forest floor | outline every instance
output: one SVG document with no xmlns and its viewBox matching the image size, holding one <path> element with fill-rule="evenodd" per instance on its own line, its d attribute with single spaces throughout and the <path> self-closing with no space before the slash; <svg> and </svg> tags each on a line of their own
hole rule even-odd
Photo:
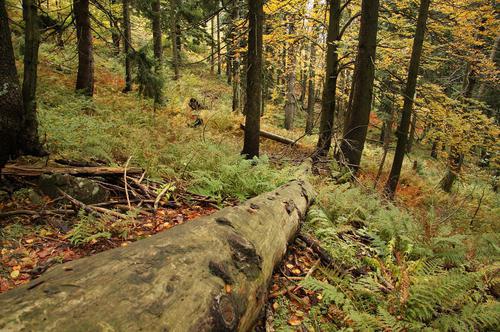
<svg viewBox="0 0 500 332">
<path fill-rule="evenodd" d="M 180 82 L 168 81 L 165 88 L 166 104 L 158 108 L 135 93 L 122 94 L 123 80 L 119 63 L 103 54 L 97 54 L 96 95 L 92 101 L 73 93 L 74 68 L 68 65 L 72 50 L 54 50 L 45 44 L 40 63 L 39 113 L 42 137 L 51 154 L 50 162 L 57 159 L 102 162 L 106 165 L 140 167 L 146 171 L 145 183 L 152 193 L 167 192 L 158 209 L 136 205 L 123 209 L 126 191 L 119 177 L 105 181 L 114 186 L 112 200 L 122 201 L 122 207 L 108 209 L 127 216 L 118 221 L 101 214 L 76 213 L 48 215 L 44 211 L 74 209 L 39 193 L 30 179 L 13 177 L 0 203 L 2 213 L 29 209 L 37 214 L 0 215 L 0 293 L 19 286 L 38 276 L 50 266 L 130 243 L 273 189 L 291 179 L 294 167 L 312 154 L 317 135 L 303 137 L 304 113 L 298 111 L 295 131 L 282 129 L 283 111 L 279 103 L 267 105 L 263 119 L 263 129 L 293 139 L 300 138 L 300 147 L 294 148 L 262 139 L 262 157 L 254 166 L 239 156 L 242 140 L 242 116 L 231 112 L 231 88 L 222 79 L 210 74 L 205 66 L 193 66 L 184 70 Z M 330 266 L 323 265 L 316 252 L 299 239 L 292 243 L 283 262 L 275 271 L 263 326 L 276 331 L 385 330 L 439 328 L 452 324 L 447 319 L 479 329 L 488 328 L 500 322 L 498 313 L 499 279 L 499 196 L 491 190 L 487 173 L 471 163 L 466 165 L 458 188 L 450 195 L 440 192 L 437 183 L 446 170 L 444 161 L 431 159 L 423 145 L 417 144 L 405 164 L 396 202 L 387 202 L 379 191 L 388 173 L 387 164 L 378 185 L 373 185 L 383 150 L 378 143 L 369 143 L 364 152 L 362 170 L 355 183 L 346 183 L 344 173 L 332 162 L 310 179 L 319 193 L 317 203 L 311 210 L 301 231 L 318 239 L 334 263 Z M 208 108 L 199 112 L 191 110 L 187 104 L 194 97 Z M 470 304 L 482 308 L 481 317 L 470 312 Z M 203 126 L 192 128 L 197 116 L 203 119 Z M 42 163 L 46 160 L 24 159 L 23 163 Z M 375 140 L 379 133 L 373 128 L 370 139 Z M 376 127 L 378 119 L 374 116 L 371 123 Z M 433 287 L 437 295 L 428 294 Z"/>
</svg>

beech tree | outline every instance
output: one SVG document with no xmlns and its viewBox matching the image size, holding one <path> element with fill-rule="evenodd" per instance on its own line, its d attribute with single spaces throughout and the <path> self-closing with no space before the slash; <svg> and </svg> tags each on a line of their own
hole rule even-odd
<svg viewBox="0 0 500 332">
<path fill-rule="evenodd" d="M 249 19 L 248 45 L 247 64 L 247 83 L 246 114 L 244 140 L 244 144 L 242 153 L 247 159 L 251 159 L 259 155 L 260 126 L 262 89 L 263 45 L 263 23 L 264 19 L 263 0 L 248 0 L 248 5 L 249 11 L 248 15 Z"/>
<path fill-rule="evenodd" d="M 343 138 L 340 148 L 341 152 L 338 157 L 348 166 L 353 170 L 358 171 L 367 133 L 371 109 L 373 93 L 373 86 L 375 71 L 375 61 L 377 41 L 379 6 L 379 0 L 362 0 L 361 21 L 359 35 L 358 53 L 355 72 L 353 80 L 352 102 L 350 110 L 346 117 Z"/>
<path fill-rule="evenodd" d="M 76 90 L 88 96 L 92 96 L 94 92 L 94 69 L 93 46 L 92 34 L 90 18 L 89 0 L 74 0 L 73 3 L 76 26 L 78 49 L 78 68 L 76 84 Z"/>
</svg>

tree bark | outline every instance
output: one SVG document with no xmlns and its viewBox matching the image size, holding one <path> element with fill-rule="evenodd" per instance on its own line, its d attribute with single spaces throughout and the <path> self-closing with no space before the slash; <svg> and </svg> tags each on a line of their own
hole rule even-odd
<svg viewBox="0 0 500 332">
<path fill-rule="evenodd" d="M 22 131 L 23 113 L 23 107 L 21 91 L 15 63 L 14 53 L 11 38 L 11 34 L 7 12 L 5 6 L 5 0 L 0 0 L 0 142 L 0 171 L 7 161 L 18 156 L 20 148 L 18 137 L 18 133 Z"/>
<path fill-rule="evenodd" d="M 407 83 L 404 95 L 404 102 L 401 120 L 397 132 L 398 139 L 394 158 L 389 178 L 385 186 L 385 191 L 388 197 L 393 198 L 397 188 L 404 159 L 406 149 L 408 134 L 416 89 L 419 68 L 425 34 L 427 20 L 430 4 L 430 0 L 421 0 L 418 17 L 417 24 L 408 74 Z"/>
<path fill-rule="evenodd" d="M 162 59 L 162 43 L 161 20 L 161 5 L 160 0 L 154 0 L 152 3 L 152 24 L 153 40 L 153 44 L 155 59 L 157 61 L 157 65 L 161 67 Z"/>
<path fill-rule="evenodd" d="M 316 57 L 316 45 L 314 41 L 310 44 L 310 58 L 309 69 L 308 88 L 307 111 L 306 126 L 305 133 L 311 136 L 314 128 L 314 120 L 315 110 L 314 110 L 316 102 L 315 87 L 315 81 L 316 75 L 315 71 Z"/>
<path fill-rule="evenodd" d="M 219 77 L 222 75 L 222 66 L 221 51 L 221 47 L 220 28 L 220 11 L 219 11 L 216 16 L 217 30 L 216 28 L 217 38 L 217 73 Z M 219 7 L 219 1 L 217 6 Z"/>
<path fill-rule="evenodd" d="M 287 69 L 287 79 L 286 77 L 287 92 L 285 108 L 285 113 L 284 128 L 287 130 L 292 130 L 294 125 L 294 120 L 296 109 L 295 82 L 296 84 L 296 61 L 297 63 L 295 41 L 293 41 L 290 46 L 288 51 L 289 59 Z M 294 23 L 290 23 L 288 33 L 289 37 L 294 35 L 295 31 Z"/>
<path fill-rule="evenodd" d="M 120 53 L 120 46 L 121 38 L 118 24 L 116 19 L 113 14 L 113 10 L 111 8 L 110 12 L 112 17 L 110 21 L 110 25 L 112 30 L 112 42 L 114 47 L 114 51 L 115 55 L 119 55 Z M 111 0 L 111 5 L 113 6 L 116 2 L 116 0 Z"/>
<path fill-rule="evenodd" d="M 125 63 L 125 86 L 122 92 L 126 93 L 132 91 L 132 49 L 131 45 L 132 41 L 131 28 L 130 17 L 129 0 L 123 0 L 123 4 L 122 8 L 123 12 L 123 29 L 125 37 L 124 43 Z"/>
<path fill-rule="evenodd" d="M 314 155 L 314 159 L 325 157 L 328 153 L 331 147 L 332 136 L 333 134 L 334 117 L 336 106 L 336 96 L 338 72 L 338 44 L 340 31 L 341 9 L 341 0 L 330 0 L 329 19 L 329 24 L 327 38 L 326 73 L 322 96 L 321 113 L 319 133 L 319 137 Z"/>
<path fill-rule="evenodd" d="M 287 244 L 297 233 L 300 222 L 314 196 L 311 186 L 303 181 L 293 181 L 273 192 L 261 195 L 239 206 L 224 209 L 210 216 L 202 217 L 138 242 L 54 267 L 39 278 L 26 285 L 0 295 L 0 329 L 11 331 L 31 330 L 42 331 L 93 331 L 102 329 L 120 331 L 250 331 L 255 324 L 267 300 L 268 287 L 274 268 L 286 252 Z"/>
<path fill-rule="evenodd" d="M 348 115 L 345 123 L 343 139 L 340 146 L 341 152 L 338 156 L 341 162 L 345 164 L 355 172 L 359 169 L 362 154 L 366 138 L 372 102 L 377 40 L 379 8 L 379 0 L 362 0 L 361 21 L 359 36 L 358 55 L 357 59 L 354 89 L 352 102 L 352 106 Z"/>
<path fill-rule="evenodd" d="M 25 22 L 24 68 L 22 92 L 23 98 L 24 117 L 23 130 L 21 134 L 20 141 L 22 152 L 29 155 L 42 156 L 46 154 L 39 140 L 38 130 L 37 109 L 36 96 L 37 78 L 38 58 L 40 39 L 39 17 L 37 11 L 38 7 L 33 0 L 23 0 L 22 4 L 23 8 L 23 18 Z"/>
<path fill-rule="evenodd" d="M 74 0 L 73 3 L 77 34 L 78 52 L 78 68 L 76 84 L 76 90 L 87 96 L 93 96 L 94 90 L 94 69 L 93 46 L 92 34 L 90 18 L 89 0 Z"/>
<path fill-rule="evenodd" d="M 236 1 L 232 3 L 231 13 L 232 25 L 231 38 L 231 42 L 232 52 L 231 50 L 232 58 L 232 63 L 231 67 L 232 71 L 232 88 L 233 92 L 232 97 L 232 112 L 238 112 L 240 108 L 240 57 L 238 52 L 236 52 L 237 47 L 238 43 L 236 36 L 236 29 L 234 23 L 239 17 L 239 11 L 238 4 Z"/>
<path fill-rule="evenodd" d="M 170 0 L 171 8 L 171 25 L 170 29 L 171 31 L 172 53 L 172 64 L 174 71 L 174 80 L 178 80 L 180 77 L 180 59 L 179 48 L 177 44 L 178 42 L 178 35 L 177 37 L 178 29 L 177 30 L 178 22 L 178 18 L 179 14 L 178 12 L 179 0 Z"/>
<path fill-rule="evenodd" d="M 259 145 L 262 91 L 263 45 L 263 23 L 264 19 L 263 0 L 248 0 L 249 12 L 249 27 L 248 44 L 247 67 L 247 95 L 245 108 L 246 112 L 244 143 L 242 153 L 246 158 L 251 159 L 259 156 Z"/>
<path fill-rule="evenodd" d="M 407 147 L 406 149 L 407 153 L 411 153 L 415 137 L 415 134 L 417 122 L 417 117 L 414 110 L 413 110 L 412 114 L 411 125 L 409 131 L 408 139 L 407 143 Z"/>
</svg>

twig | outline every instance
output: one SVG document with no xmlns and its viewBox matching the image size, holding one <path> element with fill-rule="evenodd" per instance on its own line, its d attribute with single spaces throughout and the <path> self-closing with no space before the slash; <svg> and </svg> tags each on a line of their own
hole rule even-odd
<svg viewBox="0 0 500 332">
<path fill-rule="evenodd" d="M 471 217 L 470 225 L 472 228 L 473 224 L 473 223 L 481 207 L 483 200 L 483 199 L 485 195 L 485 188 L 483 188 L 482 194 L 479 200 L 479 202 L 474 214 L 472 218 Z"/>
<path fill-rule="evenodd" d="M 132 157 L 133 156 L 130 156 L 127 161 L 125 165 L 124 173 L 123 177 L 124 183 L 125 192 L 127 201 L 128 208 L 131 209 L 131 205 L 129 196 L 128 191 L 127 173 L 127 169 L 130 161 Z"/>
<path fill-rule="evenodd" d="M 160 202 L 163 197 L 171 187 L 167 185 L 158 195 L 156 199 L 155 198 L 154 207 L 153 205 L 155 212 L 158 208 L 158 206 Z"/>
<path fill-rule="evenodd" d="M 74 205 L 82 209 L 88 213 L 94 213 L 96 212 L 104 214 L 108 214 L 121 219 L 126 219 L 127 217 L 126 215 L 110 210 L 100 207 L 93 206 L 89 206 L 79 201 L 60 189 L 58 189 L 61 194 L 66 198 Z"/>
</svg>

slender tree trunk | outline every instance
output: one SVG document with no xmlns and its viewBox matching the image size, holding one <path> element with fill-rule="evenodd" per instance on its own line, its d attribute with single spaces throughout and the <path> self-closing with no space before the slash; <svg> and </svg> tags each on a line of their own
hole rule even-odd
<svg viewBox="0 0 500 332">
<path fill-rule="evenodd" d="M 326 75 L 323 88 L 322 99 L 321 117 L 320 121 L 319 136 L 315 153 L 314 159 L 326 156 L 331 148 L 331 142 L 333 133 L 334 117 L 336 106 L 336 94 L 338 74 L 338 47 L 337 42 L 339 41 L 341 13 L 341 0 L 330 0 L 329 19 L 329 24 L 327 38 L 326 71 Z"/>
<path fill-rule="evenodd" d="M 214 74 L 215 62 L 215 20 L 212 16 L 211 23 L 211 51 L 210 60 L 211 70 L 211 74 Z"/>
<path fill-rule="evenodd" d="M 163 65 L 162 61 L 163 53 L 162 37 L 161 22 L 161 0 L 154 0 L 151 5 L 152 5 L 152 23 L 153 43 L 153 47 L 155 59 L 155 73 L 158 78 L 161 79 L 163 75 Z M 163 104 L 163 92 L 161 87 L 154 87 L 154 100 L 155 104 Z"/>
<path fill-rule="evenodd" d="M 285 116 L 284 127 L 287 131 L 293 129 L 296 106 L 295 86 L 296 80 L 296 62 L 295 41 L 293 41 L 289 48 L 289 59 L 287 71 L 287 77 L 286 81 L 287 85 L 287 94 L 285 108 Z M 293 23 L 289 23 L 289 29 L 288 33 L 291 37 L 295 32 L 295 28 Z"/>
<path fill-rule="evenodd" d="M 409 132 L 407 146 L 407 150 L 406 148 L 407 153 L 411 153 L 415 137 L 416 128 L 417 122 L 417 117 L 414 110 L 413 111 L 411 123 L 411 124 Z"/>
<path fill-rule="evenodd" d="M 396 191 L 400 176 L 406 149 L 408 134 L 413 106 L 417 83 L 418 74 L 425 35 L 426 25 L 430 4 L 430 0 L 421 0 L 417 24 L 408 74 L 407 83 L 404 95 L 404 102 L 401 120 L 397 132 L 398 139 L 394 158 L 389 178 L 385 186 L 385 191 L 389 198 L 393 198 Z"/>
<path fill-rule="evenodd" d="M 220 12 L 218 12 L 216 18 L 217 27 L 216 31 L 217 35 L 217 73 L 219 77 L 222 75 L 222 69 L 221 48 L 220 29 Z"/>
<path fill-rule="evenodd" d="M 232 73 L 232 87 L 233 93 L 232 104 L 232 108 L 233 112 L 238 112 L 240 108 L 240 63 L 239 54 L 235 51 L 237 47 L 236 32 L 233 22 L 233 28 L 231 32 L 231 37 L 232 57 L 232 67 L 231 65 Z M 232 5 L 231 12 L 231 18 L 234 23 L 239 17 L 239 12 L 238 5 L 235 0 Z"/>
<path fill-rule="evenodd" d="M 5 6 L 5 0 L 0 0 L 0 97 L 0 170 L 10 158 L 18 157 L 20 148 L 18 133 L 22 131 L 23 113 L 23 107 L 21 89 L 19 83 L 11 38 L 11 34 L 7 12 Z"/>
<path fill-rule="evenodd" d="M 314 128 L 314 108 L 316 103 L 315 88 L 315 80 L 316 72 L 315 74 L 316 52 L 316 46 L 315 41 L 311 42 L 310 51 L 309 75 L 308 84 L 308 90 L 307 111 L 306 128 L 305 133 L 311 136 Z"/>
<path fill-rule="evenodd" d="M 110 11 L 112 16 L 113 16 L 110 21 L 110 25 L 112 30 L 112 42 L 114 46 L 114 51 L 115 55 L 119 55 L 120 53 L 120 44 L 121 38 L 117 21 L 113 14 L 113 10 L 111 9 Z M 114 5 L 116 2 L 116 0 L 111 0 L 111 5 Z"/>
<path fill-rule="evenodd" d="M 382 137 L 383 145 L 383 155 L 379 167 L 375 181 L 374 188 L 376 188 L 379 180 L 382 174 L 387 156 L 389 151 L 392 135 L 392 131 L 394 119 L 394 107 L 392 102 L 384 95 L 381 105 L 382 110 L 385 114 L 384 122 L 383 139 Z"/>
<path fill-rule="evenodd" d="M 359 36 L 358 59 L 356 65 L 355 84 L 351 110 L 348 116 L 341 145 L 341 153 L 338 158 L 344 163 L 356 172 L 359 168 L 362 154 L 366 138 L 371 108 L 373 92 L 373 85 L 375 69 L 376 47 L 377 40 L 378 24 L 379 0 L 362 0 L 361 21 Z"/>
<path fill-rule="evenodd" d="M 74 12 L 76 24 L 78 47 L 78 68 L 76 84 L 76 90 L 81 92 L 85 95 L 89 96 L 93 96 L 94 88 L 94 70 L 93 47 L 92 34 L 90 21 L 89 0 L 74 0 Z"/>
<path fill-rule="evenodd" d="M 123 90 L 124 93 L 130 92 L 132 89 L 132 49 L 131 45 L 132 41 L 131 28 L 130 17 L 129 0 L 123 0 L 123 4 L 122 8 L 123 12 L 123 20 L 124 42 L 125 64 L 125 86 Z"/>
<path fill-rule="evenodd" d="M 247 82 L 246 115 L 244 141 L 244 146 L 242 152 L 249 160 L 259 155 L 259 148 L 260 126 L 262 89 L 263 45 L 263 23 L 264 19 L 263 0 L 248 0 L 249 16 L 248 54 L 247 57 Z"/>
<path fill-rule="evenodd" d="M 152 21 L 153 43 L 154 55 L 158 65 L 161 66 L 162 60 L 162 42 L 161 19 L 161 5 L 160 0 L 154 0 L 152 3 Z"/>
<path fill-rule="evenodd" d="M 22 4 L 23 8 L 23 17 L 25 22 L 24 71 L 22 91 L 23 98 L 24 116 L 23 130 L 21 134 L 20 142 L 23 153 L 32 155 L 41 156 L 46 154 L 39 140 L 38 130 L 37 109 L 36 97 L 37 77 L 38 58 L 40 39 L 40 35 L 39 20 L 37 11 L 38 7 L 33 0 L 23 0 Z"/>
<path fill-rule="evenodd" d="M 171 6 L 171 26 L 172 58 L 172 63 L 174 71 L 174 80 L 178 80 L 180 77 L 180 58 L 179 49 L 177 44 L 178 42 L 178 38 L 177 34 L 178 30 L 177 28 L 178 22 L 178 4 L 179 6 L 178 0 L 170 0 Z"/>
</svg>

